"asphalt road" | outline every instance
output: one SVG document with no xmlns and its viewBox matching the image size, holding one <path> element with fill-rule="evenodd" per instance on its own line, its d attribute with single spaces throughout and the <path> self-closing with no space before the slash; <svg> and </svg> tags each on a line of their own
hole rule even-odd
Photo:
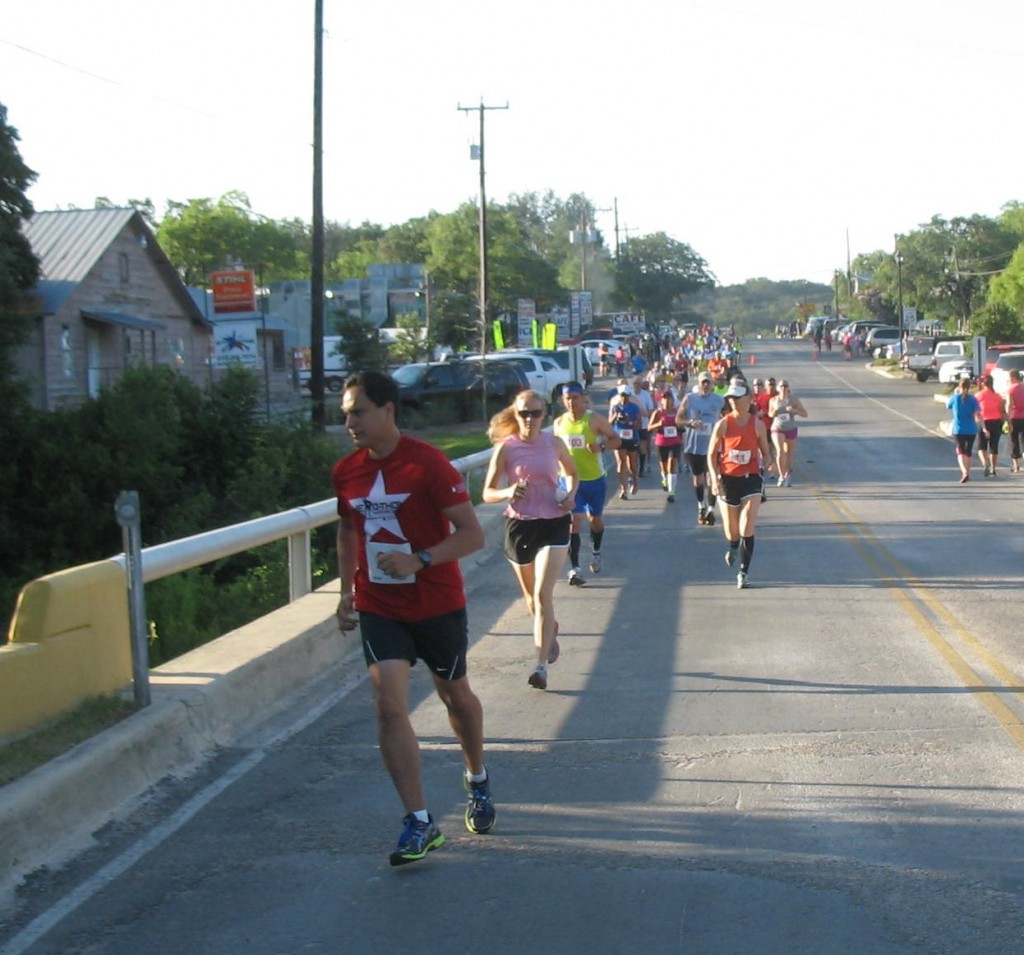
<svg viewBox="0 0 1024 955">
<path fill-rule="evenodd" d="M 1022 563 L 1020 520 L 1024 475 L 958 484 L 952 444 L 936 432 L 947 412 L 931 398 L 935 385 L 881 377 L 835 353 L 814 362 L 805 342 L 751 342 L 757 373 L 789 377 L 812 417 L 801 425 L 794 487 L 771 489 L 761 515 L 749 591 L 736 591 L 720 528 L 699 528 L 685 482 L 673 505 L 650 478 L 634 500 L 609 503 L 604 572 L 582 588 L 558 587 L 563 652 L 545 694 L 528 688 L 530 627 L 510 571 L 497 552 L 470 592 L 471 679 L 484 704 L 498 825 L 487 837 L 463 830 L 460 759 L 441 707 L 418 668 L 413 701 L 430 805 L 449 841 L 423 862 L 393 870 L 386 861 L 402 815 L 376 750 L 370 693 L 359 663 L 333 671 L 282 717 L 223 753 L 197 777 L 161 787 L 134 818 L 98 834 L 96 848 L 68 869 L 35 878 L 0 937 L 2 955 L 161 953 L 487 953 L 944 953 L 1024 951 L 1024 683 L 1018 607 Z"/>
</svg>

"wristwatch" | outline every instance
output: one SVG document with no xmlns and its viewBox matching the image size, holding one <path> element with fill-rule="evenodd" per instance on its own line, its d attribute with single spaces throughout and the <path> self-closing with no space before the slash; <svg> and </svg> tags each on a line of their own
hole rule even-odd
<svg viewBox="0 0 1024 955">
<path fill-rule="evenodd" d="M 419 558 L 423 565 L 423 569 L 428 569 L 431 565 L 432 558 L 430 553 L 426 550 L 421 550 L 415 555 Z"/>
</svg>

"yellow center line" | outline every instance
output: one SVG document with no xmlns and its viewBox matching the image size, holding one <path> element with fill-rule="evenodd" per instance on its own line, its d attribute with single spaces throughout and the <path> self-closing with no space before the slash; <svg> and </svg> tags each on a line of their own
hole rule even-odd
<svg viewBox="0 0 1024 955">
<path fill-rule="evenodd" d="M 1024 727 L 1019 716 L 1000 697 L 1000 693 L 1020 694 L 1022 681 L 1014 672 L 1004 665 L 938 600 L 925 589 L 923 585 L 855 515 L 815 474 L 814 481 L 819 491 L 818 503 L 828 515 L 837 520 L 841 535 L 881 581 L 887 582 L 887 589 L 918 629 L 966 687 L 978 690 L 976 697 L 989 711 L 1017 747 L 1024 750 Z M 939 619 L 945 622 L 958 638 L 976 654 L 1004 687 L 993 687 L 965 660 L 921 610 L 917 603 L 923 604 Z M 877 552 L 895 571 L 895 575 L 876 557 Z"/>
</svg>

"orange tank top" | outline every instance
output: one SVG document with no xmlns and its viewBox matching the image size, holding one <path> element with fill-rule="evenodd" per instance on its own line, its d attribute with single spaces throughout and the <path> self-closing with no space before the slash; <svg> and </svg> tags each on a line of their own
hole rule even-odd
<svg viewBox="0 0 1024 955">
<path fill-rule="evenodd" d="M 750 414 L 746 425 L 740 426 L 734 414 L 726 415 L 726 426 L 722 444 L 720 469 L 722 474 L 735 477 L 758 473 L 760 468 L 756 425 L 757 421 L 755 414 Z"/>
</svg>

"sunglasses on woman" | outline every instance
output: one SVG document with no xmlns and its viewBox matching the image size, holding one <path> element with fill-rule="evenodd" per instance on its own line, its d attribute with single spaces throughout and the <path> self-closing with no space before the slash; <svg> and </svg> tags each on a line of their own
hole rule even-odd
<svg viewBox="0 0 1024 955">
<path fill-rule="evenodd" d="M 541 418 L 544 414 L 544 409 L 517 409 L 516 413 L 520 418 L 527 419 L 536 419 Z"/>
</svg>

